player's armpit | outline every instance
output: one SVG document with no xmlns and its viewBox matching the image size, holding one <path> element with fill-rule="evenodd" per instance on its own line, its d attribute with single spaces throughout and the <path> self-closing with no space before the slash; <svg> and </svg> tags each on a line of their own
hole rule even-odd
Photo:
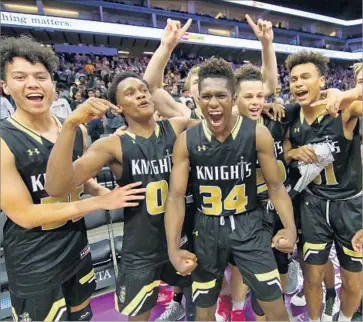
<svg viewBox="0 0 363 322">
<path fill-rule="evenodd" d="M 176 135 L 178 135 L 182 132 L 197 125 L 202 121 L 198 119 L 198 120 L 185 117 L 174 117 L 170 119 L 169 120 L 173 128 Z"/>
<path fill-rule="evenodd" d="M 166 202 L 165 223 L 166 234 L 168 245 L 169 255 L 179 248 L 179 242 L 185 215 L 185 195 L 186 193 L 189 175 L 189 169 L 190 165 L 188 151 L 187 152 L 186 132 L 183 132 L 176 140 L 173 151 L 173 166 L 169 182 L 169 194 Z"/>
<path fill-rule="evenodd" d="M 180 116 L 184 116 L 190 118 L 191 110 L 185 105 L 183 103 L 177 102 L 174 99 L 168 92 L 161 88 L 154 91 L 152 96 L 156 111 L 159 111 L 160 115 L 164 117 L 169 118 Z"/>
</svg>

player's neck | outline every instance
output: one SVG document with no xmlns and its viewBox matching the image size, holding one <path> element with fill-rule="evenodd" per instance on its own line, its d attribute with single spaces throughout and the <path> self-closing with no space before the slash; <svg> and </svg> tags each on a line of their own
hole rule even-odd
<svg viewBox="0 0 363 322">
<path fill-rule="evenodd" d="M 38 114 L 34 115 L 22 110 L 18 108 L 12 116 L 13 120 L 14 119 L 23 125 L 33 130 L 37 133 L 42 133 L 49 132 L 50 129 L 57 126 L 57 124 L 53 118 L 53 117 L 50 112 L 50 110 L 42 114 Z"/>
<path fill-rule="evenodd" d="M 152 135 L 154 131 L 156 126 L 156 122 L 153 117 L 148 120 L 144 122 L 137 122 L 133 120 L 127 120 L 128 124 L 128 131 L 138 136 L 148 138 Z"/>
<path fill-rule="evenodd" d="M 226 128 L 222 133 L 214 134 L 215 137 L 218 141 L 222 143 L 228 138 L 236 124 L 237 120 L 238 122 L 239 115 L 232 115 L 229 123 Z"/>
<path fill-rule="evenodd" d="M 308 106 L 304 106 L 302 107 L 302 111 L 306 120 L 309 122 L 307 123 L 312 123 L 316 118 L 322 115 L 325 110 L 325 107 L 323 106 L 311 107 L 310 105 Z"/>
</svg>

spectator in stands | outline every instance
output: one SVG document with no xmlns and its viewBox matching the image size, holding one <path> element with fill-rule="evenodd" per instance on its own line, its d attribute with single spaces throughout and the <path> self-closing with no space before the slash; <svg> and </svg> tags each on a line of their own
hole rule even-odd
<svg viewBox="0 0 363 322">
<path fill-rule="evenodd" d="M 179 96 L 180 96 L 177 84 L 174 83 L 172 87 L 171 93 L 170 93 L 171 95 L 174 99 L 175 100 L 179 102 L 180 102 Z"/>
<path fill-rule="evenodd" d="M 1 95 L 0 98 L 0 119 L 1 121 L 11 116 L 14 112 L 15 111 L 13 107 L 7 98 Z M 1 92 L 2 94 L 2 89 Z"/>
<path fill-rule="evenodd" d="M 83 102 L 82 96 L 82 92 L 78 91 L 73 95 L 73 99 L 70 105 L 73 112 L 73 110 L 75 110 L 77 106 Z"/>
<path fill-rule="evenodd" d="M 68 116 L 72 111 L 70 106 L 68 102 L 65 98 L 62 98 L 61 99 L 59 90 L 56 90 L 54 94 L 54 98 L 53 102 L 51 106 L 51 113 L 61 118 L 66 119 Z"/>
</svg>

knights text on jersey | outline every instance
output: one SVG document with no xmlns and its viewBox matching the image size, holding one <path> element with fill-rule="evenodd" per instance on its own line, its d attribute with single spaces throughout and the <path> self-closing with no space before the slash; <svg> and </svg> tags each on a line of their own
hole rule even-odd
<svg viewBox="0 0 363 322">
<path fill-rule="evenodd" d="M 290 139 L 293 146 L 295 148 L 311 143 L 311 144 L 326 141 L 331 143 L 334 148 L 334 162 L 323 170 L 314 180 L 309 186 L 309 188 L 313 194 L 319 197 L 332 200 L 349 198 L 360 192 L 362 188 L 362 172 L 359 139 L 359 135 L 354 135 L 352 140 L 346 139 L 344 135 L 343 122 L 341 113 L 336 119 L 329 115 L 324 116 L 317 118 L 310 126 L 306 121 L 302 109 L 301 109 L 299 118 L 292 122 L 290 128 Z"/>
<path fill-rule="evenodd" d="M 142 187 L 146 188 L 145 200 L 141 201 L 138 207 L 125 208 L 124 213 L 123 262 L 128 269 L 145 269 L 159 265 L 168 259 L 167 248 L 164 224 L 164 218 L 165 204 L 167 196 L 169 179 L 172 166 L 172 151 L 176 138 L 175 133 L 169 121 L 159 121 L 151 137 L 147 138 L 141 137 L 128 132 L 120 138 L 121 142 L 123 158 L 123 169 L 119 184 L 124 185 L 135 182 L 142 181 Z"/>
<path fill-rule="evenodd" d="M 87 238 L 84 219 L 56 223 L 30 229 L 24 229 L 7 217 L 4 228 L 4 251 L 9 281 L 10 291 L 19 296 L 26 296 L 48 291 L 54 287 L 63 283 L 78 270 L 82 264 L 82 260 L 90 251 Z M 0 135 L 14 155 L 16 167 L 30 193 L 34 204 L 65 202 L 79 200 L 80 196 L 83 191 L 83 186 L 78 187 L 75 191 L 63 198 L 50 197 L 44 189 L 46 168 L 53 143 L 38 135 L 28 128 L 10 117 L 1 123 Z M 78 128 L 76 136 L 73 154 L 73 160 L 82 155 L 83 147 L 83 134 Z M 57 120 L 59 127 L 62 121 Z"/>
<path fill-rule="evenodd" d="M 187 146 L 189 154 L 191 172 L 191 179 L 193 190 L 193 196 L 197 206 L 205 215 L 226 216 L 242 213 L 254 209 L 256 202 L 256 144 L 255 140 L 256 130 L 256 122 L 239 116 L 236 124 L 229 137 L 222 143 L 216 140 L 209 130 L 206 122 L 204 121 L 196 127 L 187 130 Z"/>
</svg>

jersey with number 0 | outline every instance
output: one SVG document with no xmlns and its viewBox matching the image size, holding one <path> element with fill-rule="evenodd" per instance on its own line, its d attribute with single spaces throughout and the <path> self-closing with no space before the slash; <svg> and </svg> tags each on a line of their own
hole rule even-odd
<svg viewBox="0 0 363 322">
<path fill-rule="evenodd" d="M 281 181 L 286 184 L 287 178 L 287 166 L 285 161 L 284 154 L 283 143 L 286 132 L 288 125 L 284 123 L 274 121 L 265 116 L 261 116 L 256 122 L 267 127 L 271 134 L 273 138 L 274 142 L 274 150 L 276 159 L 278 164 L 280 177 Z M 257 158 L 257 167 L 256 171 L 257 175 L 257 188 L 258 200 L 268 200 L 268 188 L 263 176 L 259 163 Z"/>
<path fill-rule="evenodd" d="M 205 215 L 226 216 L 242 213 L 254 209 L 256 204 L 256 122 L 239 116 L 231 133 L 223 143 L 219 142 L 212 134 L 208 128 L 206 121 L 193 128 L 187 130 L 187 147 L 189 155 L 193 196 L 197 206 Z"/>
<path fill-rule="evenodd" d="M 82 264 L 82 260 L 89 252 L 88 244 L 84 219 L 55 223 L 31 229 L 24 229 L 7 217 L 4 228 L 4 251 L 9 282 L 10 291 L 19 296 L 27 296 L 48 291 L 58 285 L 63 283 L 73 275 Z M 62 198 L 49 197 L 44 188 L 46 169 L 51 150 L 54 144 L 43 137 L 39 136 L 30 129 L 10 117 L 1 123 L 0 137 L 4 140 L 15 158 L 15 165 L 30 194 L 34 204 L 45 204 L 78 200 L 83 190 L 83 186 L 79 187 L 69 195 Z M 74 145 L 73 160 L 82 155 L 83 147 L 83 139 L 82 132 L 78 128 Z M 60 127 L 62 122 L 55 118 Z"/>
<path fill-rule="evenodd" d="M 352 140 L 345 138 L 344 133 L 342 116 L 341 114 L 336 118 L 329 115 L 317 118 L 310 126 L 306 121 L 302 109 L 299 117 L 291 123 L 290 130 L 290 139 L 293 146 L 295 148 L 309 144 L 327 141 L 331 143 L 334 147 L 334 162 L 323 170 L 308 187 L 314 195 L 327 199 L 332 200 L 349 198 L 360 192 L 362 188 L 362 178 L 361 157 L 359 143 L 357 139 L 358 135 L 354 135 Z"/>
<path fill-rule="evenodd" d="M 124 215 L 123 262 L 125 267 L 143 269 L 150 268 L 158 265 L 168 259 L 167 248 L 164 224 L 164 216 L 165 206 L 168 190 L 168 185 L 172 164 L 172 151 L 176 138 L 175 133 L 169 121 L 159 121 L 152 135 L 148 138 L 141 137 L 128 132 L 120 138 L 121 142 L 123 158 L 123 169 L 119 184 L 123 186 L 135 182 L 142 181 L 142 187 L 146 188 L 145 199 L 136 207 L 125 208 Z"/>
</svg>

